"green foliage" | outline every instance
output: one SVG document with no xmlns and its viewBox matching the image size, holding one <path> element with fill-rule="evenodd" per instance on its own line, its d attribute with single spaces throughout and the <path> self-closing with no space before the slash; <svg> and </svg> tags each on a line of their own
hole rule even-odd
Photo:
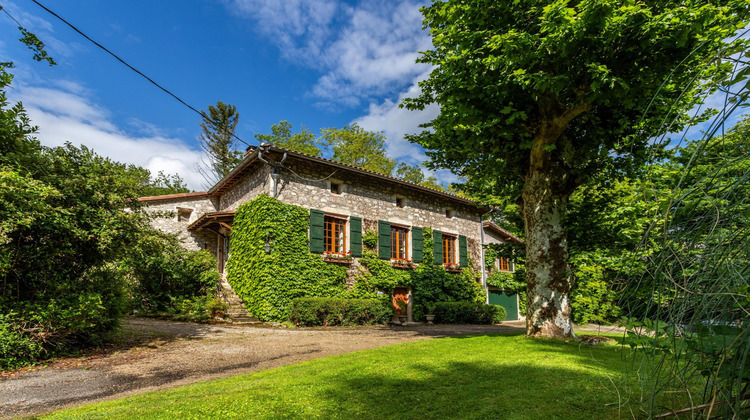
<svg viewBox="0 0 750 420">
<path fill-rule="evenodd" d="M 201 132 L 198 141 L 204 154 L 201 164 L 196 167 L 205 179 L 208 187 L 212 186 L 230 172 L 243 158 L 243 152 L 235 149 L 235 141 L 234 136 L 239 116 L 235 106 L 218 100 L 216 106 L 208 105 L 208 111 L 201 111 L 202 120 L 200 124 Z"/>
<path fill-rule="evenodd" d="M 421 96 L 404 100 L 406 108 L 421 110 L 436 103 L 441 113 L 410 140 L 424 146 L 432 168 L 450 168 L 468 179 L 465 191 L 475 195 L 508 197 L 512 203 L 521 198 L 527 245 L 536 250 L 527 254 L 529 293 L 535 293 L 541 285 L 548 291 L 530 297 L 530 325 L 539 326 L 544 322 L 564 322 L 567 313 L 555 309 L 560 305 L 543 306 L 547 299 L 560 300 L 573 285 L 567 256 L 566 225 L 553 218 L 539 218 L 539 212 L 565 214 L 565 204 L 575 189 L 595 179 L 607 179 L 639 170 L 649 157 L 651 139 L 706 119 L 707 115 L 692 116 L 689 111 L 702 102 L 701 93 L 712 92 L 729 80 L 737 63 L 723 59 L 738 54 L 749 42 L 738 34 L 750 17 L 747 1 L 620 2 L 612 0 L 576 2 L 500 1 L 490 0 L 433 2 L 422 10 L 424 27 L 430 30 L 433 46 L 416 61 L 433 66 L 430 76 L 420 83 Z M 556 249 L 560 252 L 536 252 L 537 246 Z"/>
<path fill-rule="evenodd" d="M 203 296 L 186 297 L 174 298 L 165 312 L 173 319 L 180 321 L 187 321 L 194 322 L 203 321 L 214 318 L 220 313 L 224 313 L 227 309 L 227 305 L 221 301 L 212 294 L 208 294 Z"/>
<path fill-rule="evenodd" d="M 731 75 L 732 65 L 713 60 L 717 55 L 734 53 L 745 41 L 730 41 L 731 35 L 744 25 L 748 12 L 744 1 L 729 1 L 711 5 L 701 0 L 676 3 L 644 2 L 628 5 L 613 1 L 579 3 L 483 0 L 471 2 L 452 1 L 436 2 L 422 9 L 425 27 L 430 29 L 433 45 L 418 61 L 435 66 L 429 78 L 420 82 L 421 96 L 404 100 L 405 107 L 417 110 L 438 102 L 441 114 L 426 126 L 433 129 L 410 138 L 425 147 L 433 165 L 460 170 L 475 191 L 517 198 L 530 162 L 532 146 L 546 149 L 550 163 L 563 159 L 573 185 L 580 185 L 600 168 L 625 167 L 643 162 L 650 137 L 669 131 L 676 132 L 691 119 L 685 113 L 700 100 L 694 93 L 710 90 Z M 630 154 L 630 159 L 622 159 L 622 153 Z M 668 117 L 672 125 L 663 124 Z"/>
<path fill-rule="evenodd" d="M 24 323 L 17 318 L 17 313 L 12 312 L 5 314 L 0 313 L 0 370 L 16 368 L 33 362 L 40 358 L 44 351 L 42 344 L 34 339 L 24 331 Z"/>
<path fill-rule="evenodd" d="M 291 131 L 292 126 L 289 122 L 285 120 L 271 126 L 271 130 L 272 134 L 255 134 L 255 138 L 259 141 L 269 143 L 276 146 L 316 156 L 321 156 L 321 141 L 317 139 L 314 133 L 306 127 L 303 126 L 299 132 L 292 134 Z"/>
<path fill-rule="evenodd" d="M 232 255 L 227 265 L 228 280 L 245 304 L 250 313 L 264 321 L 282 321 L 288 318 L 292 300 L 296 298 L 319 297 L 355 299 L 371 299 L 390 294 L 396 286 L 411 286 L 415 304 L 413 312 L 415 319 L 423 319 L 423 304 L 427 302 L 448 301 L 484 302 L 484 291 L 477 281 L 477 273 L 467 267 L 460 273 L 448 273 L 442 267 L 432 265 L 431 229 L 425 227 L 425 262 L 412 269 L 394 268 L 389 261 L 380 259 L 372 249 L 376 246 L 377 234 L 370 231 L 363 234 L 364 251 L 358 261 L 362 268 L 352 286 L 346 287 L 346 266 L 322 261 L 321 255 L 309 253 L 308 236 L 309 210 L 286 204 L 262 194 L 254 200 L 241 206 L 235 215 L 231 243 Z M 266 240 L 271 241 L 271 255 L 266 254 L 263 248 Z"/>
<path fill-rule="evenodd" d="M 434 312 L 435 322 L 447 324 L 490 324 L 501 323 L 507 316 L 507 312 L 502 306 L 494 305 L 487 305 L 483 303 L 461 302 L 436 302 Z"/>
<path fill-rule="evenodd" d="M 362 238 L 363 245 L 369 250 L 374 251 L 376 250 L 378 238 L 378 233 L 372 230 L 367 230 L 364 234 Z"/>
<path fill-rule="evenodd" d="M 418 184 L 428 187 L 440 190 L 443 190 L 442 186 L 439 184 L 437 179 L 434 175 L 426 176 L 421 167 L 417 165 L 409 165 L 402 162 L 397 165 L 395 176 L 398 178 Z"/>
<path fill-rule="evenodd" d="M 644 275 L 630 280 L 621 304 L 630 318 L 625 321 L 635 348 L 640 348 L 644 366 L 651 367 L 643 373 L 644 386 L 652 390 L 648 400 L 650 413 L 659 414 L 661 409 L 657 401 L 668 389 L 684 390 L 688 381 L 699 382 L 703 392 L 695 393 L 690 405 L 713 403 L 712 414 L 722 418 L 745 418 L 749 415 L 746 397 L 750 382 L 750 315 L 750 156 L 747 152 L 750 145 L 750 120 L 746 117 L 724 135 L 713 137 L 711 133 L 676 149 L 669 162 L 655 162 L 649 174 L 653 182 L 652 196 L 658 199 L 659 208 L 645 236 L 645 241 L 654 241 L 658 246 L 645 260 Z M 711 126 L 723 130 L 729 105 Z M 745 93 L 727 98 L 727 104 L 746 102 Z M 747 75 L 749 70 L 745 64 L 740 73 Z"/>
<path fill-rule="evenodd" d="M 394 314 L 388 299 L 346 299 L 324 298 L 297 298 L 292 301 L 289 319 L 298 326 L 328 326 L 375 325 L 388 323 Z"/>
<path fill-rule="evenodd" d="M 292 299 L 303 297 L 339 297 L 345 291 L 346 267 L 336 264 L 323 262 L 320 255 L 311 254 L 308 249 L 308 232 L 309 211 L 300 207 L 284 204 L 266 195 L 261 195 L 252 201 L 241 205 L 235 214 L 231 239 L 232 255 L 227 264 L 227 279 L 244 302 L 249 312 L 263 321 L 283 321 L 287 319 Z M 271 244 L 271 254 L 266 254 L 263 247 L 268 239 Z"/>
<path fill-rule="evenodd" d="M 387 175 L 391 175 L 396 165 L 396 161 L 387 156 L 385 146 L 385 135 L 381 132 L 373 132 L 365 130 L 355 123 L 353 123 L 340 129 L 334 128 L 322 129 L 322 141 L 331 148 L 333 155 L 331 159 Z"/>
<path fill-rule="evenodd" d="M 123 256 L 120 268 L 131 278 L 133 302 L 135 308 L 144 313 L 169 311 L 176 300 L 191 299 L 215 292 L 219 283 L 219 274 L 216 268 L 216 259 L 208 250 L 192 251 L 185 249 L 175 237 L 155 231 L 145 231 L 133 246 L 129 248 Z"/>
<path fill-rule="evenodd" d="M 154 196 L 190 192 L 183 178 L 178 174 L 169 175 L 160 170 L 156 177 L 148 181 L 143 190 L 142 195 L 145 196 Z"/>
</svg>

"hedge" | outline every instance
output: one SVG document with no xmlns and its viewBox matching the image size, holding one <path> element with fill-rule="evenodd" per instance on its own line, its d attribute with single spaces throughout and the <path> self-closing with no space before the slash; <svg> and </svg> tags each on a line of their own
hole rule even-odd
<svg viewBox="0 0 750 420">
<path fill-rule="evenodd" d="M 354 299 L 314 298 L 298 298 L 292 300 L 290 311 L 290 321 L 299 326 L 338 326 L 386 324 L 392 317 L 394 313 L 387 299 Z"/>
<path fill-rule="evenodd" d="M 446 324 L 490 324 L 499 323 L 506 319 L 507 313 L 504 307 L 497 305 L 489 305 L 481 303 L 463 302 L 439 302 L 435 304 L 435 322 Z"/>
</svg>

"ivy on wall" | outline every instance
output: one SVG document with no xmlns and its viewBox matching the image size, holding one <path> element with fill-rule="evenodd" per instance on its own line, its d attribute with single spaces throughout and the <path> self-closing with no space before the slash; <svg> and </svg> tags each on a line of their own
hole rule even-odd
<svg viewBox="0 0 750 420">
<path fill-rule="evenodd" d="M 448 302 L 465 301 L 482 303 L 485 299 L 484 290 L 478 282 L 478 274 L 470 264 L 459 273 L 447 273 L 442 266 L 434 265 L 432 229 L 423 227 L 423 263 L 412 269 L 393 268 L 388 260 L 380 259 L 377 250 L 377 234 L 369 230 L 362 235 L 363 250 L 355 265 L 358 269 L 355 283 L 347 288 L 347 266 L 322 261 L 321 256 L 310 252 L 308 238 L 309 210 L 297 206 L 285 204 L 266 195 L 261 195 L 252 201 L 241 205 L 235 213 L 231 241 L 231 255 L 227 265 L 227 279 L 252 315 L 263 321 L 282 321 L 288 318 L 292 299 L 306 297 L 325 297 L 353 299 L 369 299 L 390 295 L 396 286 L 407 286 L 412 288 L 414 320 L 422 320 L 424 313 L 424 304 L 430 302 Z M 264 246 L 267 240 L 271 245 L 271 254 L 266 254 Z"/>
<path fill-rule="evenodd" d="M 309 211 L 300 207 L 285 204 L 266 195 L 259 195 L 256 199 L 240 206 L 235 214 L 231 239 L 231 255 L 227 265 L 227 280 L 244 303 L 248 311 L 262 321 L 282 321 L 287 319 L 292 299 L 303 297 L 339 297 L 345 289 L 346 267 L 322 261 L 320 255 L 311 254 L 308 249 L 308 233 Z M 265 254 L 264 245 L 268 239 L 271 246 L 271 254 Z"/>
</svg>

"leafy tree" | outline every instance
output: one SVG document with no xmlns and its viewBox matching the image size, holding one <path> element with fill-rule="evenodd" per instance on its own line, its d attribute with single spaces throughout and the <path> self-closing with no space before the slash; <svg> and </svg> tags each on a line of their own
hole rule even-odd
<svg viewBox="0 0 750 420">
<path fill-rule="evenodd" d="M 154 196 L 190 192 L 183 178 L 178 174 L 167 174 L 160 170 L 156 177 L 150 179 L 144 187 L 142 194 L 144 196 Z"/>
<path fill-rule="evenodd" d="M 323 143 L 330 147 L 333 153 L 333 160 L 349 164 L 390 176 L 396 166 L 396 161 L 387 156 L 385 146 L 385 135 L 381 132 L 373 132 L 363 129 L 356 122 L 341 128 L 329 128 L 321 130 Z"/>
<path fill-rule="evenodd" d="M 291 134 L 292 125 L 285 120 L 271 126 L 271 134 L 256 134 L 255 138 L 260 141 L 265 142 L 284 148 L 297 151 L 315 156 L 321 156 L 321 150 L 319 146 L 319 141 L 309 128 L 303 126 L 298 133 Z"/>
<path fill-rule="evenodd" d="M 203 161 L 196 168 L 205 179 L 207 188 L 215 184 L 230 172 L 243 159 L 243 152 L 236 150 L 234 138 L 239 116 L 235 106 L 218 101 L 216 106 L 208 105 L 208 111 L 202 111 L 203 120 L 200 124 L 202 132 L 198 139 L 200 146 L 204 153 Z"/>
<path fill-rule="evenodd" d="M 528 1 L 500 2 L 492 0 L 456 1 L 436 2 L 423 9 L 424 25 L 432 34 L 433 48 L 417 60 L 435 66 L 428 79 L 420 82 L 421 96 L 404 101 L 407 108 L 422 109 L 433 102 L 441 105 L 440 115 L 426 126 L 432 129 L 410 138 L 425 147 L 435 166 L 450 168 L 469 179 L 476 189 L 489 194 L 520 197 L 526 233 L 528 298 L 527 329 L 528 336 L 571 336 L 570 308 L 571 274 L 568 264 L 567 229 L 563 222 L 570 195 L 594 174 L 628 170 L 639 166 L 646 158 L 649 138 L 671 131 L 678 131 L 691 120 L 685 112 L 698 102 L 697 93 L 709 91 L 729 75 L 732 66 L 715 58 L 732 54 L 743 41 L 727 41 L 748 19 L 747 1 L 685 1 L 677 3 L 649 1 L 625 3 L 608 0 L 592 1 Z"/>
<path fill-rule="evenodd" d="M 425 175 L 420 166 L 415 165 L 411 165 L 401 162 L 396 168 L 396 177 L 425 186 L 439 190 L 443 190 L 442 186 L 438 182 L 437 178 L 433 175 L 429 176 Z"/>
</svg>

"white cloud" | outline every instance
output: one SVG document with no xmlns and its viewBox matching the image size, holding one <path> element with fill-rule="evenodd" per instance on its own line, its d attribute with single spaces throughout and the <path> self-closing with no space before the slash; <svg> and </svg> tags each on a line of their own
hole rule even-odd
<svg viewBox="0 0 750 420">
<path fill-rule="evenodd" d="M 183 177 L 190 189 L 202 190 L 203 179 L 195 169 L 195 164 L 200 160 L 201 152 L 180 139 L 157 134 L 153 129 L 149 135 L 139 136 L 133 135 L 118 127 L 109 118 L 109 112 L 96 104 L 84 95 L 51 88 L 43 88 L 16 84 L 16 88 L 9 94 L 11 102 L 22 101 L 33 124 L 39 126 L 36 136 L 45 146 L 62 146 L 68 141 L 77 146 L 85 145 L 99 154 L 120 162 L 131 163 L 147 168 L 154 174 L 161 170 L 170 173 L 176 173 Z M 140 122 L 141 130 L 147 132 L 154 127 L 147 123 Z M 79 85 L 61 83 L 74 88 Z M 86 91 L 83 87 L 78 91 Z"/>
<path fill-rule="evenodd" d="M 276 0 L 224 0 L 228 8 L 239 15 L 254 21 L 258 31 L 266 36 L 277 45 L 285 59 L 323 72 L 309 94 L 324 106 L 342 105 L 355 107 L 364 99 L 387 97 L 394 91 L 406 87 L 411 79 L 425 71 L 426 65 L 415 63 L 419 51 L 430 47 L 429 35 L 421 29 L 421 15 L 418 8 L 425 2 L 410 0 L 402 0 L 398 2 L 361 2 L 353 7 L 341 1 L 325 0 L 314 2 L 299 0 L 280 1 Z"/>
</svg>

